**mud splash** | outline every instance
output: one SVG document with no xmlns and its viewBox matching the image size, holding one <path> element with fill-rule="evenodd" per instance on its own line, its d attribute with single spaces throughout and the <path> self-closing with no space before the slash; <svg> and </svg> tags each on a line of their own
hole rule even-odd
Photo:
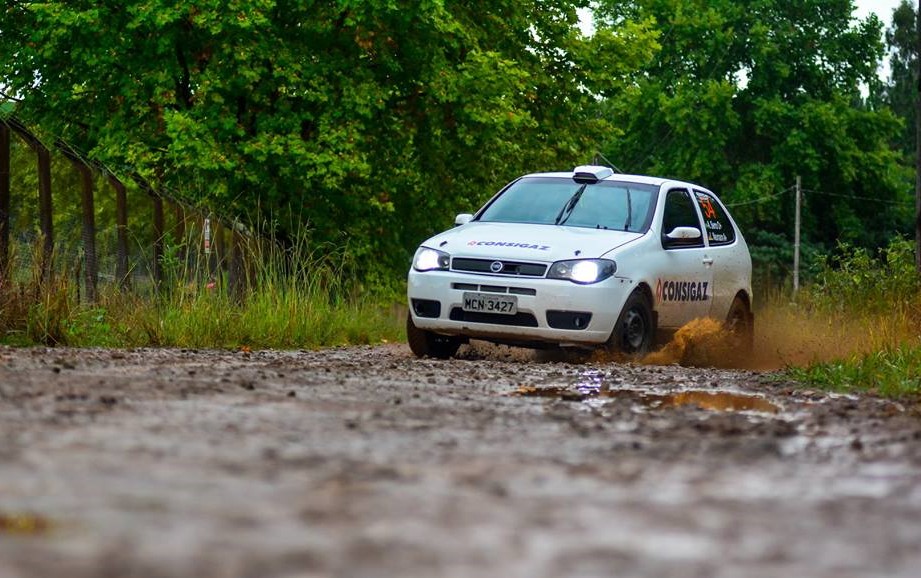
<svg viewBox="0 0 921 578">
<path fill-rule="evenodd" d="M 621 353 L 597 350 L 587 359 L 597 363 L 636 363 L 644 365 L 671 365 L 675 364 L 686 367 L 710 367 L 728 369 L 761 369 L 760 364 L 753 355 L 747 353 L 739 346 L 738 337 L 726 331 L 722 323 L 712 318 L 698 318 L 687 323 L 676 332 L 670 341 L 661 348 L 638 359 Z"/>
<path fill-rule="evenodd" d="M 735 368 L 743 367 L 751 362 L 751 355 L 747 355 L 739 346 L 737 337 L 726 331 L 722 323 L 712 318 L 700 318 L 691 321 L 677 331 L 671 341 L 658 351 L 649 354 L 639 361 L 644 364 L 657 365 L 679 364 L 683 366 Z"/>
<path fill-rule="evenodd" d="M 527 397 L 555 398 L 561 400 L 578 402 L 594 399 L 604 399 L 623 400 L 645 408 L 653 410 L 689 406 L 712 411 L 725 412 L 754 412 L 776 414 L 780 412 L 780 407 L 759 396 L 721 391 L 714 392 L 697 390 L 689 390 L 671 393 L 655 393 L 641 390 L 625 389 L 610 389 L 591 386 L 578 386 L 574 388 L 521 386 L 512 395 Z"/>
</svg>

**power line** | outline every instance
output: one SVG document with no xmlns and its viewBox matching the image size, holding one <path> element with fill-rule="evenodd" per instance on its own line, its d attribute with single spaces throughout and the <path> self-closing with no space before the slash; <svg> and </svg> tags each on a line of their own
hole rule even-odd
<svg viewBox="0 0 921 578">
<path fill-rule="evenodd" d="M 795 188 L 795 186 L 791 186 L 786 189 L 776 193 L 762 197 L 745 201 L 738 202 L 734 203 L 728 203 L 724 206 L 729 207 L 735 207 L 756 204 L 766 202 L 787 193 Z"/>
<path fill-rule="evenodd" d="M 639 156 L 643 157 L 641 163 L 644 164 L 653 157 L 657 149 L 664 145 L 669 147 L 675 138 L 673 135 L 676 127 L 675 123 L 669 123 L 669 127 L 665 135 L 660 138 L 648 148 Z M 714 76 L 719 66 L 721 65 L 732 49 L 731 43 L 723 50 L 721 55 L 715 61 L 709 71 L 700 81 L 702 83 L 709 82 L 717 79 Z M 661 61 L 662 51 L 655 56 L 656 62 L 653 66 L 649 67 L 650 70 L 660 65 Z M 664 42 L 670 34 L 675 25 L 674 19 L 671 26 L 663 39 L 662 44 L 664 47 Z M 692 105 L 695 112 L 703 106 L 699 100 Z M 635 159 L 632 165 L 637 166 Z"/>
<path fill-rule="evenodd" d="M 857 200 L 865 201 L 882 204 L 909 206 L 915 206 L 914 202 L 874 198 L 863 196 L 829 192 L 805 189 L 802 190 L 814 194 L 828 196 Z"/>
</svg>

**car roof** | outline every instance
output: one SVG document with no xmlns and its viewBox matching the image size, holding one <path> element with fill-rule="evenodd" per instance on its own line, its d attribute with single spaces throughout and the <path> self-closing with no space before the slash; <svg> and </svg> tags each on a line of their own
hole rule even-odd
<svg viewBox="0 0 921 578">
<path fill-rule="evenodd" d="M 694 187 L 706 190 L 706 188 L 692 183 L 667 178 L 642 175 L 636 175 L 619 173 L 615 173 L 602 180 L 608 181 L 621 182 L 625 181 L 656 186 L 660 186 L 665 183 L 672 183 L 677 185 Z M 535 173 L 524 175 L 524 177 L 553 177 L 573 179 L 573 172 L 546 172 L 544 173 Z"/>
</svg>

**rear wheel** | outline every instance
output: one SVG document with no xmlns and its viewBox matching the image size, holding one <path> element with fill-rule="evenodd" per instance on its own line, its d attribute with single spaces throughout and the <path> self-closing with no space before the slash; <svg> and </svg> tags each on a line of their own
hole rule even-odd
<svg viewBox="0 0 921 578">
<path fill-rule="evenodd" d="M 414 325 L 411 314 L 408 313 L 406 327 L 407 341 L 412 352 L 418 357 L 432 357 L 440 359 L 446 359 L 452 357 L 457 351 L 461 344 L 460 338 L 440 335 L 433 332 L 421 329 Z"/>
<path fill-rule="evenodd" d="M 628 298 L 615 325 L 606 345 L 606 349 L 633 355 L 643 355 L 652 349 L 655 332 L 652 309 L 648 298 L 640 291 L 634 291 Z"/>
<path fill-rule="evenodd" d="M 737 294 L 732 303 L 725 324 L 726 329 L 730 332 L 736 345 L 742 348 L 744 352 L 749 353 L 753 350 L 754 332 L 754 319 L 747 301 Z"/>
</svg>

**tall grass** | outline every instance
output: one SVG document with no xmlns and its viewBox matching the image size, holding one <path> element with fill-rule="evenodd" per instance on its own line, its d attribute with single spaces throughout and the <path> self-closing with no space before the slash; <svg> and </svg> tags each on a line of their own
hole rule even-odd
<svg viewBox="0 0 921 578">
<path fill-rule="evenodd" d="M 177 258 L 178 251 L 167 250 L 162 263 L 166 278 L 156 292 L 120 293 L 115 287 L 104 287 L 96 304 L 78 304 L 75 284 L 65 274 L 55 274 L 51 279 L 39 282 L 35 273 L 27 281 L 9 282 L 0 287 L 0 340 L 5 343 L 89 346 L 168 346 L 198 348 L 311 348 L 334 345 L 376 343 L 403 339 L 403 320 L 393 294 L 363 287 L 350 272 L 356 270 L 343 247 L 314 247 L 304 238 L 285 248 L 273 241 L 251 241 L 244 247 L 246 290 L 231 294 L 226 273 L 211 279 L 204 260 L 194 261 Z"/>
<path fill-rule="evenodd" d="M 863 249 L 842 245 L 834 258 L 826 259 L 816 281 L 805 290 L 795 304 L 780 304 L 775 300 L 759 314 L 760 355 L 772 356 L 787 366 L 787 375 L 810 385 L 838 391 L 871 391 L 890 396 L 921 394 L 921 284 L 914 264 L 913 243 L 904 239 L 895 239 L 876 256 Z"/>
</svg>

